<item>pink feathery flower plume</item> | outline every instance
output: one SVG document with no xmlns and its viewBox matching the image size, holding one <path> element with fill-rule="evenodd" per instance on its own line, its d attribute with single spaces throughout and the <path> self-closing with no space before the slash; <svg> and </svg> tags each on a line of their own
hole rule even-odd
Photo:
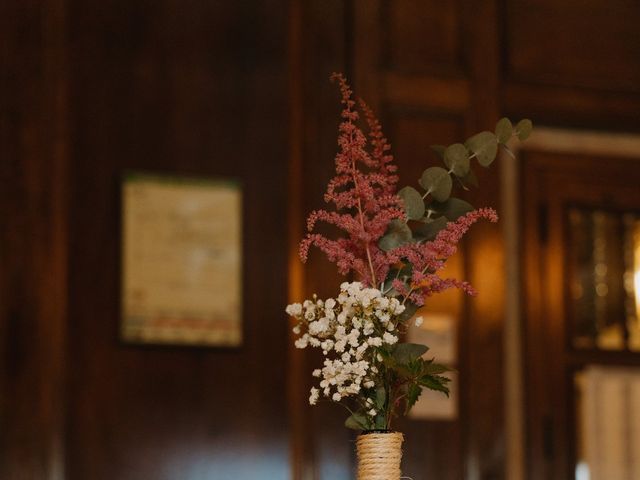
<svg viewBox="0 0 640 480">
<path fill-rule="evenodd" d="M 380 268 L 374 264 L 374 258 L 379 258 L 380 252 L 377 242 L 384 235 L 390 221 L 395 218 L 405 220 L 402 200 L 395 194 L 398 178 L 395 174 L 396 167 L 392 164 L 393 158 L 389 153 L 390 147 L 370 109 L 360 100 L 360 105 L 369 128 L 371 151 L 367 151 L 368 142 L 366 136 L 356 124 L 360 115 L 355 109 L 356 103 L 352 98 L 352 91 L 342 74 L 333 74 L 331 78 L 340 85 L 343 108 L 338 141 L 339 150 L 335 159 L 336 175 L 329 183 L 324 197 L 325 203 L 333 203 L 336 209 L 342 213 L 319 210 L 310 213 L 307 222 L 308 233 L 300 246 L 300 257 L 306 262 L 310 246 L 314 245 L 324 252 L 330 260 L 336 263 L 341 274 L 346 274 L 353 271 L 368 285 L 374 285 L 382 279 Z M 322 221 L 336 226 L 346 232 L 346 238 L 331 240 L 319 234 L 312 233 L 317 221 Z"/>
<path fill-rule="evenodd" d="M 473 223 L 483 218 L 493 222 L 497 221 L 496 211 L 486 208 L 473 211 L 446 225 L 432 241 L 408 243 L 389 251 L 383 250 L 377 245 L 392 220 L 407 221 L 403 203 L 395 191 L 398 179 L 389 144 L 382 132 L 380 124 L 369 107 L 361 99 L 358 103 L 368 127 L 368 138 L 356 124 L 360 118 L 351 89 L 342 75 L 334 73 L 330 78 L 340 85 L 342 109 L 338 141 L 339 150 L 335 158 L 336 176 L 330 180 L 324 198 L 325 202 L 334 204 L 335 211 L 321 210 L 312 211 L 307 220 L 308 235 L 300 243 L 300 255 L 303 261 L 307 260 L 310 247 L 315 246 L 325 253 L 330 261 L 336 264 L 341 274 L 355 273 L 365 285 L 376 287 L 385 281 L 390 271 L 405 263 L 412 264 L 412 274 L 408 284 L 398 279 L 392 282 L 392 287 L 407 300 L 418 305 L 424 304 L 424 298 L 449 288 L 459 288 L 470 294 L 476 293 L 469 284 L 455 279 L 443 279 L 437 275 L 444 267 L 446 260 L 456 252 L 458 243 Z M 334 240 L 313 232 L 319 220 L 336 226 L 345 232 L 346 236 Z"/>
<path fill-rule="evenodd" d="M 450 288 L 458 288 L 473 296 L 477 293 L 469 283 L 449 278 L 443 279 L 436 274 L 444 268 L 446 260 L 456 253 L 458 243 L 473 224 L 482 218 L 494 223 L 498 220 L 497 212 L 490 208 L 482 208 L 470 212 L 453 222 L 449 222 L 436 236 L 434 240 L 423 243 L 412 243 L 403 245 L 387 253 L 387 261 L 392 264 L 402 262 L 405 258 L 412 266 L 411 285 L 409 289 L 400 282 L 395 282 L 393 285 L 396 290 L 415 304 L 420 305 L 424 304 L 424 298 Z"/>
</svg>

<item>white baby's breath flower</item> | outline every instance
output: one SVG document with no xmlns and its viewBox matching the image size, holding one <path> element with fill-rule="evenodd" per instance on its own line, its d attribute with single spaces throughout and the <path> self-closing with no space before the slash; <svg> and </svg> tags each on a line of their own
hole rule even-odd
<svg viewBox="0 0 640 480">
<path fill-rule="evenodd" d="M 386 332 L 383 334 L 383 338 L 384 342 L 391 345 L 394 344 L 398 341 L 398 337 L 388 332 Z"/>
<path fill-rule="evenodd" d="M 320 394 L 335 401 L 341 401 L 348 397 L 362 395 L 361 390 L 375 388 L 376 384 L 374 379 L 379 373 L 378 367 L 382 368 L 383 357 L 374 350 L 385 344 L 395 344 L 398 340 L 394 318 L 406 308 L 395 298 L 386 297 L 376 288 L 364 288 L 360 282 L 346 282 L 341 285 L 341 291 L 336 298 L 329 298 L 323 301 L 314 295 L 312 300 L 307 300 L 301 304 L 292 304 L 287 307 L 287 313 L 301 321 L 294 329 L 297 335 L 303 334 L 296 342 L 297 348 L 319 347 L 324 355 L 323 368 L 312 371 L 313 376 L 318 379 L 320 389 L 311 390 L 310 403 L 314 404 Z M 367 400 L 367 407 L 370 415 L 377 415 L 373 403 Z"/>
<path fill-rule="evenodd" d="M 309 340 L 309 336 L 305 333 L 303 336 L 296 340 L 294 344 L 296 348 L 301 349 L 303 349 L 307 347 Z"/>
<path fill-rule="evenodd" d="M 421 316 L 417 316 L 415 320 L 415 326 L 420 327 L 423 323 L 423 317 Z"/>
<path fill-rule="evenodd" d="M 376 312 L 376 316 L 377 316 L 382 324 L 386 324 L 390 319 L 390 315 L 387 311 L 377 310 Z"/>
<path fill-rule="evenodd" d="M 315 405 L 317 403 L 319 396 L 319 391 L 317 388 L 313 387 L 312 386 L 310 393 L 309 402 L 311 405 Z"/>
<path fill-rule="evenodd" d="M 302 315 L 302 305 L 299 303 L 295 303 L 288 305 L 286 308 L 286 313 L 291 316 L 297 317 Z"/>
</svg>

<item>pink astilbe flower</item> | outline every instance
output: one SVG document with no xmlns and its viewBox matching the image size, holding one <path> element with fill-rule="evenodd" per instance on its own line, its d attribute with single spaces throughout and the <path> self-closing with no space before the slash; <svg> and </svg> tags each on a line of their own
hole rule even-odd
<svg viewBox="0 0 640 480">
<path fill-rule="evenodd" d="M 346 274 L 353 271 L 368 285 L 374 285 L 385 277 L 379 275 L 385 270 L 374 262 L 382 260 L 377 242 L 384 234 L 390 221 L 396 218 L 404 220 L 405 216 L 401 199 L 395 194 L 398 178 L 394 173 L 396 169 L 392 162 L 393 158 L 389 153 L 390 147 L 382 133 L 380 125 L 364 102 L 359 102 L 369 128 L 371 152 L 367 151 L 368 143 L 366 135 L 356 124 L 360 117 L 355 108 L 357 103 L 352 99 L 352 91 L 342 74 L 333 74 L 331 78 L 340 85 L 343 108 L 338 141 L 339 149 L 335 161 L 337 175 L 330 181 L 324 198 L 326 203 L 332 203 L 341 213 L 318 210 L 311 213 L 307 223 L 309 233 L 300 245 L 300 255 L 304 262 L 307 258 L 310 246 L 314 245 L 324 252 L 330 260 L 336 263 L 341 273 Z M 345 231 L 348 237 L 338 240 L 329 240 L 321 235 L 312 233 L 317 221 L 324 221 Z"/>
<path fill-rule="evenodd" d="M 426 297 L 450 288 L 458 288 L 470 294 L 476 294 L 470 284 L 454 279 L 442 278 L 437 274 L 444 268 L 446 260 L 456 252 L 458 243 L 471 226 L 480 219 L 497 220 L 496 211 L 486 208 L 473 211 L 448 224 L 430 242 L 410 242 L 388 252 L 377 246 L 392 220 L 407 221 L 402 200 L 397 195 L 397 168 L 390 153 L 390 146 L 383 134 L 380 124 L 369 107 L 361 99 L 358 104 L 368 128 L 368 138 L 357 125 L 360 118 L 351 90 L 342 74 L 333 74 L 331 78 L 339 84 L 343 106 L 338 141 L 339 150 L 335 158 L 336 176 L 330 180 L 323 200 L 334 205 L 336 211 L 318 210 L 311 213 L 307 220 L 308 235 L 300 244 L 300 255 L 303 261 L 307 260 L 310 246 L 316 246 L 327 255 L 328 259 L 336 264 L 341 274 L 355 273 L 365 285 L 377 288 L 384 282 L 392 269 L 399 270 L 403 265 L 411 264 L 412 272 L 409 278 L 394 279 L 390 286 L 407 301 L 422 306 Z M 313 232 L 318 220 L 333 225 L 345 232 L 347 236 L 333 240 Z"/>
<path fill-rule="evenodd" d="M 492 208 L 482 208 L 470 212 L 453 222 L 449 222 L 446 227 L 437 234 L 434 240 L 423 243 L 412 243 L 401 246 L 387 253 L 387 260 L 390 265 L 407 261 L 412 265 L 413 269 L 411 277 L 411 288 L 408 293 L 400 292 L 403 296 L 409 296 L 410 301 L 419 305 L 424 304 L 424 298 L 450 288 L 458 288 L 474 296 L 476 292 L 470 284 L 453 279 L 442 279 L 436 274 L 444 268 L 447 259 L 456 253 L 458 243 L 472 225 L 482 218 L 495 223 L 498 219 L 497 213 Z"/>
</svg>

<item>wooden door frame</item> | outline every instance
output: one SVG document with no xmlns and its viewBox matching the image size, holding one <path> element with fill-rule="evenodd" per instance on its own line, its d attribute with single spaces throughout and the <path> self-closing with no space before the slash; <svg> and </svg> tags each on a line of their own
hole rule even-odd
<svg viewBox="0 0 640 480">
<path fill-rule="evenodd" d="M 523 391 L 526 432 L 526 452 L 528 478 L 565 480 L 573 477 L 572 467 L 576 455 L 569 437 L 573 432 L 575 425 L 572 406 L 574 399 L 570 378 L 573 372 L 588 360 L 587 356 L 568 354 L 563 322 L 556 320 L 563 317 L 566 290 L 563 286 L 564 260 L 562 256 L 565 228 L 555 228 L 545 233 L 545 224 L 563 225 L 563 202 L 570 197 L 595 198 L 603 192 L 594 187 L 587 196 L 575 188 L 565 194 L 558 189 L 562 182 L 558 173 L 548 176 L 551 171 L 561 172 L 582 171 L 580 181 L 591 181 L 615 176 L 608 173 L 611 169 L 618 168 L 631 157 L 640 158 L 640 137 L 635 135 L 576 132 L 542 128 L 519 154 L 518 164 L 513 163 L 512 168 L 519 171 L 520 198 L 511 198 L 520 204 L 519 234 L 522 239 L 521 250 L 515 249 L 511 261 L 521 262 L 520 287 L 512 287 L 511 295 L 523 294 L 519 315 L 522 319 L 522 345 L 523 370 L 526 386 Z M 561 163 L 531 158 L 537 153 L 552 153 L 563 159 Z M 559 364 L 561 368 L 548 369 L 544 365 Z M 547 268 L 555 262 L 556 268 Z M 547 269 L 551 275 L 544 278 Z M 606 165 L 601 161 L 607 159 Z"/>
</svg>

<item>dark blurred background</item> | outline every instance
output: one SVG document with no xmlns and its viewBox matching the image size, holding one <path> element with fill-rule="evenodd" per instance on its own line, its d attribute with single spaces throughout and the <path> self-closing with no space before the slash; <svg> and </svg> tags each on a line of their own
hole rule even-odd
<svg viewBox="0 0 640 480">
<path fill-rule="evenodd" d="M 602 208 L 632 217 L 640 208 L 640 3 L 632 0 L 0 0 L 0 478 L 8 480 L 158 480 L 297 479 L 337 480 L 353 478 L 352 433 L 342 427 L 342 411 L 329 405 L 310 409 L 306 404 L 311 359 L 291 349 L 283 307 L 312 292 L 332 296 L 338 278 L 318 254 L 303 271 L 295 254 L 307 211 L 319 206 L 333 167 L 339 107 L 336 87 L 327 80 L 332 71 L 343 71 L 378 114 L 391 141 L 405 182 L 413 182 L 433 158 L 428 145 L 459 141 L 481 129 L 491 129 L 500 116 L 529 117 L 539 129 L 514 162 L 507 159 L 479 174 L 481 188 L 468 194 L 474 204 L 493 206 L 504 214 L 501 226 L 479 226 L 469 238 L 459 264 L 460 273 L 482 292 L 476 300 L 457 298 L 459 392 L 454 421 L 407 420 L 399 426 L 407 435 L 403 472 L 416 480 L 579 479 L 575 468 L 583 460 L 574 376 L 593 364 L 614 368 L 640 365 L 634 343 L 637 314 L 580 303 L 570 292 L 572 270 L 594 261 L 587 253 L 570 264 L 571 241 L 603 244 L 591 230 L 572 230 L 566 208 L 577 203 L 587 219 Z M 118 341 L 120 262 L 120 178 L 130 169 L 191 176 L 240 177 L 245 187 L 244 345 L 239 349 L 135 347 Z M 591 476 L 591 480 L 637 480 L 631 465 L 624 475 Z M 570 315 L 581 309 L 601 312 L 579 321 Z M 600 341 L 613 324 L 620 341 Z M 627 449 L 640 449 L 630 433 Z"/>
</svg>

